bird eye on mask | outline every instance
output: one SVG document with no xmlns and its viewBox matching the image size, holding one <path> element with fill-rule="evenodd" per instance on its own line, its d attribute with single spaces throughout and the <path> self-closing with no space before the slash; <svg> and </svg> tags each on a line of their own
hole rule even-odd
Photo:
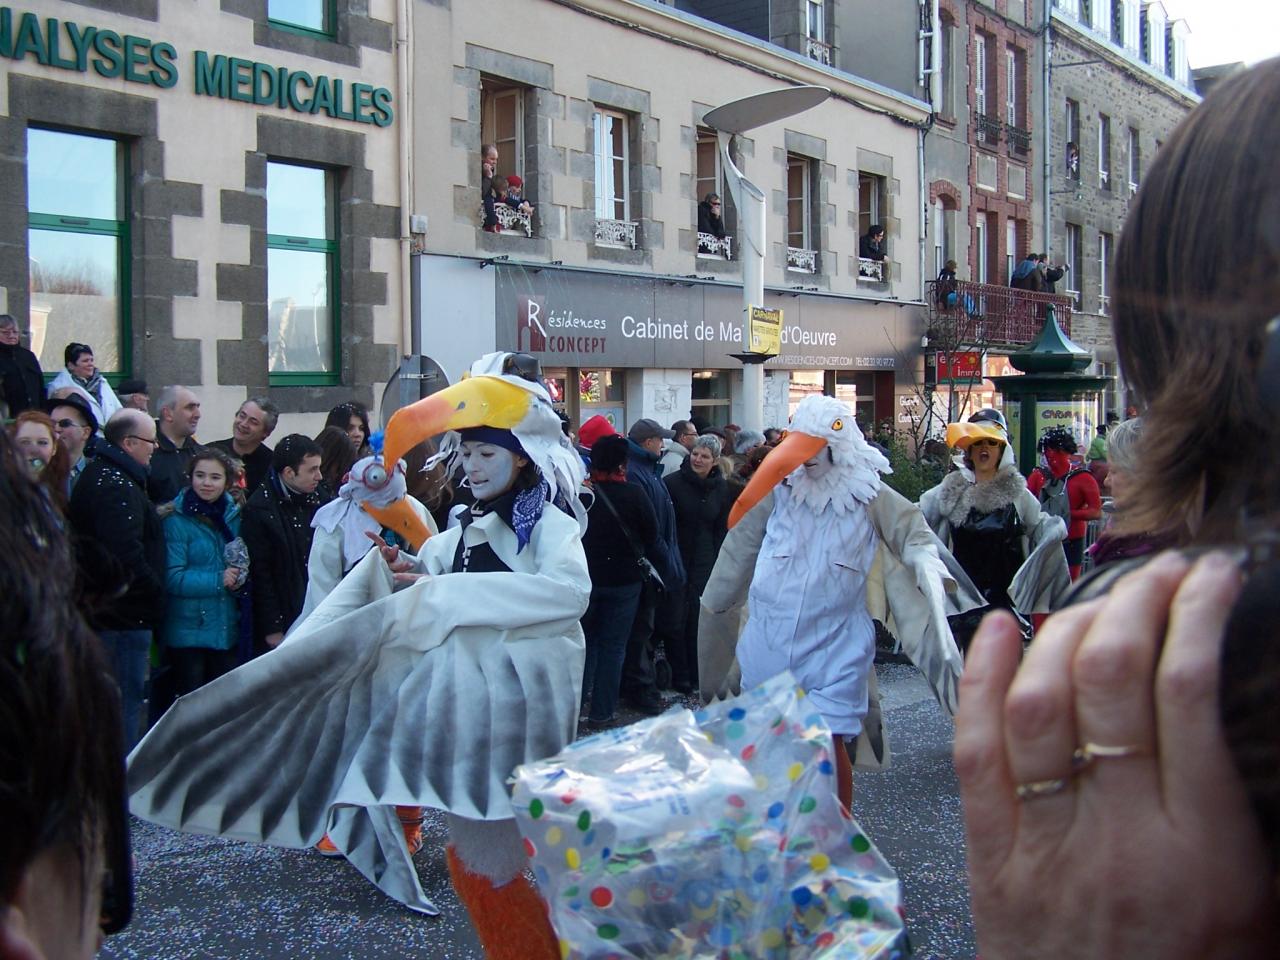
<svg viewBox="0 0 1280 960">
<path fill-rule="evenodd" d="M 843 430 L 844 425 L 842 419 L 838 418 L 832 422 L 831 427 L 832 431 L 839 431 Z"/>
</svg>

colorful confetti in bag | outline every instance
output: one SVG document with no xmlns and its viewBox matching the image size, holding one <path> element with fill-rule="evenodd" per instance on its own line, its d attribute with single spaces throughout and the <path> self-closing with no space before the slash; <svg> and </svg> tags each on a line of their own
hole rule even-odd
<svg viewBox="0 0 1280 960">
<path fill-rule="evenodd" d="M 804 958 L 886 960 L 908 956 L 896 874 L 841 807 L 835 793 L 831 733 L 787 673 L 739 696 L 695 713 L 679 710 L 577 742 L 556 757 L 515 770 L 513 803 L 526 847 L 566 958 L 577 960 L 618 958 Z"/>
</svg>

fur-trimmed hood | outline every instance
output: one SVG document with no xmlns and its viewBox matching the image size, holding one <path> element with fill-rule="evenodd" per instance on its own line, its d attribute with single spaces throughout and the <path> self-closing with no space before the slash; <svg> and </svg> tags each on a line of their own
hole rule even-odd
<svg viewBox="0 0 1280 960">
<path fill-rule="evenodd" d="M 1026 487 L 1026 482 L 1014 464 L 1006 464 L 999 468 L 995 477 L 989 482 L 980 484 L 972 481 L 961 471 L 957 470 L 947 475 L 939 486 L 938 495 L 939 512 L 954 526 L 962 524 L 967 518 L 971 509 L 976 508 L 983 513 L 988 513 L 1015 502 Z"/>
</svg>

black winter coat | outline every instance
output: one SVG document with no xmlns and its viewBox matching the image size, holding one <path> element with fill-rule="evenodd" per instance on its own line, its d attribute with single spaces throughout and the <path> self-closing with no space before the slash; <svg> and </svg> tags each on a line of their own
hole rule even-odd
<svg viewBox="0 0 1280 960">
<path fill-rule="evenodd" d="M 158 505 L 171 502 L 189 485 L 188 468 L 200 446 L 194 438 L 189 438 L 180 449 L 161 432 L 158 420 L 156 438 L 158 444 L 151 459 L 147 489 L 151 500 Z"/>
<path fill-rule="evenodd" d="M 723 239 L 726 233 L 722 216 L 714 212 L 706 200 L 699 203 L 698 212 L 698 228 L 699 232 L 710 234 L 719 239 Z"/>
<path fill-rule="evenodd" d="M 0 344 L 0 379 L 3 389 L 3 400 L 8 406 L 10 419 L 29 409 L 42 409 L 45 391 L 41 368 L 38 360 L 32 351 L 20 345 L 11 345 Z"/>
<path fill-rule="evenodd" d="M 713 466 L 706 478 L 699 478 L 686 458 L 679 470 L 664 479 L 675 507 L 677 539 L 690 584 L 701 590 L 708 579 L 727 531 L 727 519 L 733 500 L 729 487 L 718 466 Z"/>
<path fill-rule="evenodd" d="M 596 497 L 588 512 L 588 527 L 582 541 L 593 586 L 621 586 L 640 582 L 644 576 L 636 552 L 618 520 L 603 501 L 606 496 L 628 529 L 637 546 L 657 568 L 664 554 L 660 546 L 656 515 L 648 498 L 638 485 L 625 482 L 595 482 Z"/>
<path fill-rule="evenodd" d="M 71 493 L 68 514 L 83 589 L 98 600 L 87 605 L 87 615 L 92 627 L 102 630 L 155 629 L 163 619 L 167 560 L 162 522 L 146 493 L 147 471 L 120 448 L 104 441 L 97 445 L 95 458 L 89 461 Z"/>
<path fill-rule="evenodd" d="M 313 532 L 311 522 L 321 500 L 314 494 L 300 495 L 288 490 L 273 470 L 247 501 L 242 513 L 241 535 L 249 549 L 253 596 L 254 638 L 260 640 L 271 634 L 286 632 L 303 609 L 307 584 L 307 567 Z"/>
</svg>

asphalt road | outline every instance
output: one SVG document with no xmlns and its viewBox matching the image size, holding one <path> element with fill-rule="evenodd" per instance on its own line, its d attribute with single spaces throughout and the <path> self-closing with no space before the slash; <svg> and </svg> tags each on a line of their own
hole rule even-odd
<svg viewBox="0 0 1280 960">
<path fill-rule="evenodd" d="M 134 844 L 138 862 L 137 905 L 131 926 L 106 942 L 100 957 L 157 960 L 268 958 L 307 958 L 311 960 L 480 960 L 482 955 L 464 911 L 453 896 L 444 862 L 442 823 L 438 817 L 428 820 L 430 838 L 416 859 L 425 892 L 442 911 L 436 919 L 415 914 L 382 895 L 344 862 L 315 854 L 177 833 L 135 820 Z M 950 761 L 951 728 L 918 673 L 907 665 L 878 666 L 893 764 L 888 772 L 856 776 L 854 815 L 899 872 L 917 958 L 972 958 L 975 953 L 967 896 L 957 785 Z"/>
</svg>

